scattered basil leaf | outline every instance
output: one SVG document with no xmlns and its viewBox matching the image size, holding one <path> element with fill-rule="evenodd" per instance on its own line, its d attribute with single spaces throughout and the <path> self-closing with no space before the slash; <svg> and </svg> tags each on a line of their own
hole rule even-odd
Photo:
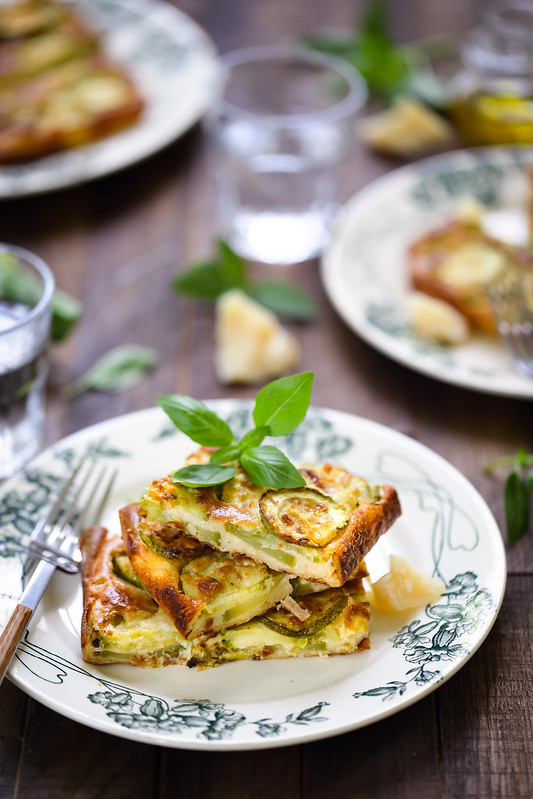
<svg viewBox="0 0 533 799">
<path fill-rule="evenodd" d="M 390 103 L 398 96 L 410 96 L 440 110 L 447 105 L 449 98 L 446 89 L 429 68 L 430 59 L 457 54 L 457 43 L 448 37 L 431 37 L 400 45 L 394 43 L 390 35 L 387 5 L 383 0 L 371 0 L 364 8 L 358 30 L 344 36 L 317 35 L 304 38 L 301 43 L 307 48 L 334 55 L 347 61 L 357 69 L 366 81 L 370 95 Z"/>
<path fill-rule="evenodd" d="M 41 296 L 41 287 L 39 281 L 30 274 L 19 269 L 17 263 L 17 259 L 12 253 L 0 252 L 0 298 L 10 302 L 15 302 L 34 307 Z M 80 317 L 83 309 L 82 304 L 72 296 L 61 290 L 56 288 L 52 301 L 52 316 L 51 329 L 52 341 L 57 342 L 63 340 Z"/>
<path fill-rule="evenodd" d="M 296 488 L 306 484 L 302 475 L 284 454 L 278 448 L 271 446 L 261 446 L 245 450 L 241 457 L 241 464 L 255 485 L 271 488 Z"/>
<path fill-rule="evenodd" d="M 189 396 L 174 394 L 159 398 L 158 403 L 174 424 L 194 441 L 202 446 L 213 447 L 222 446 L 231 443 L 235 440 L 232 432 L 228 425 L 203 403 Z"/>
<path fill-rule="evenodd" d="M 527 486 L 515 470 L 508 475 L 505 485 L 504 494 L 504 502 L 506 523 L 509 541 L 514 542 L 521 538 L 523 534 L 527 531 L 529 523 L 529 491 Z"/>
<path fill-rule="evenodd" d="M 179 470 L 172 475 L 171 479 L 189 487 L 201 487 L 214 485 L 218 485 L 232 478 L 237 472 L 236 468 L 209 464 L 207 465 L 193 465 L 185 467 Z"/>
<path fill-rule="evenodd" d="M 236 254 L 225 240 L 219 239 L 217 243 L 218 253 L 218 259 L 223 280 L 230 286 L 245 289 L 247 282 L 246 268 L 243 260 Z"/>
<path fill-rule="evenodd" d="M 87 390 L 93 390 L 110 393 L 118 393 L 131 388 L 138 384 L 158 363 L 158 355 L 154 350 L 138 345 L 123 345 L 110 350 L 104 355 L 83 375 L 65 387 L 64 392 L 70 399 Z"/>
<path fill-rule="evenodd" d="M 281 316 L 299 321 L 310 320 L 316 316 L 316 307 L 311 297 L 303 290 L 293 284 L 280 281 L 256 282 L 250 279 L 245 263 L 231 248 L 225 240 L 221 239 L 217 243 L 217 254 L 213 261 L 196 264 L 176 277 L 171 285 L 175 291 L 200 300 L 215 302 L 224 292 L 236 288 L 240 289 L 268 309 Z"/>
<path fill-rule="evenodd" d="M 248 292 L 251 297 L 268 309 L 279 316 L 288 317 L 295 320 L 305 321 L 315 318 L 317 312 L 316 305 L 310 296 L 295 285 L 280 281 L 269 281 L 254 284 L 250 287 Z"/>
<path fill-rule="evenodd" d="M 214 301 L 224 292 L 233 287 L 223 277 L 220 270 L 216 264 L 207 262 L 194 265 L 188 270 L 180 275 L 174 280 L 173 285 L 174 290 L 195 298 L 208 301 Z"/>
<path fill-rule="evenodd" d="M 57 342 L 64 340 L 81 316 L 83 311 L 82 303 L 71 295 L 59 289 L 56 288 L 52 302 L 52 312 L 51 331 L 52 341 Z"/>
<path fill-rule="evenodd" d="M 526 470 L 533 465 L 533 454 L 528 454 L 525 447 L 521 447 L 515 455 L 500 457 L 486 464 L 484 468 L 484 472 L 491 472 L 502 467 L 512 469 L 505 482 L 504 491 L 504 507 L 506 524 L 509 541 L 516 542 L 528 531 L 530 516 L 530 497 L 533 493 L 533 469 L 526 475 Z"/>
<path fill-rule="evenodd" d="M 266 385 L 257 396 L 253 413 L 253 417 L 256 427 L 263 426 L 269 426 L 271 436 L 283 436 L 292 432 L 304 419 L 310 403 L 313 380 L 314 375 L 311 371 L 300 374 L 281 378 Z"/>
</svg>

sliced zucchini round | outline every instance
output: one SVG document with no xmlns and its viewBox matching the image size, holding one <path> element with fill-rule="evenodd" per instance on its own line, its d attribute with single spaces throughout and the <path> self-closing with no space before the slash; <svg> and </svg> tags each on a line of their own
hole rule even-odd
<svg viewBox="0 0 533 799">
<path fill-rule="evenodd" d="M 278 634 L 297 638 L 310 637 L 319 633 L 335 621 L 348 604 L 348 596 L 335 590 L 325 592 L 317 598 L 305 598 L 308 600 L 306 604 L 311 613 L 310 617 L 304 622 L 300 622 L 290 612 L 283 609 L 272 611 L 257 617 L 257 621 Z"/>
<path fill-rule="evenodd" d="M 335 538 L 340 530 L 349 522 L 350 514 L 332 498 L 313 488 L 304 487 L 293 489 L 271 489 L 262 494 L 259 501 L 260 513 L 264 528 L 287 541 L 311 547 L 323 547 Z"/>
</svg>

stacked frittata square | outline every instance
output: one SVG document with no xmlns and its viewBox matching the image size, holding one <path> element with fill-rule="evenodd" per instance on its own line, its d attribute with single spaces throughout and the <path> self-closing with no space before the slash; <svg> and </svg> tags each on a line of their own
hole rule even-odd
<svg viewBox="0 0 533 799">
<path fill-rule="evenodd" d="M 140 502 L 123 507 L 119 513 L 122 536 L 110 535 L 103 527 L 86 530 L 82 542 L 84 561 L 84 607 L 82 625 L 82 649 L 85 660 L 91 663 L 123 662 L 139 666 L 161 666 L 174 663 L 205 667 L 236 660 L 320 656 L 352 653 L 369 647 L 369 610 L 362 581 L 366 575 L 364 556 L 401 513 L 399 500 L 393 487 L 371 485 L 341 468 L 327 464 L 300 469 L 307 485 L 293 489 L 272 489 L 255 487 L 241 466 L 233 478 L 218 486 L 191 488 L 168 477 L 154 481 Z M 208 462 L 211 452 L 203 447 L 191 456 L 188 463 Z"/>
</svg>

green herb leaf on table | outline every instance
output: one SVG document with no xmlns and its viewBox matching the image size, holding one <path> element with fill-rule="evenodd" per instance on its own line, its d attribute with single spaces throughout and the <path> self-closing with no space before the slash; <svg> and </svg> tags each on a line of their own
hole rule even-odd
<svg viewBox="0 0 533 799">
<path fill-rule="evenodd" d="M 18 268 L 17 259 L 12 253 L 0 253 L 0 298 L 10 302 L 20 303 L 24 305 L 34 306 L 39 300 L 41 296 L 41 287 L 39 281 L 30 274 L 23 272 Z M 52 301 L 52 311 L 51 334 L 53 342 L 58 342 L 64 339 L 81 316 L 83 308 L 81 302 L 72 296 L 61 290 L 56 288 Z"/>
<path fill-rule="evenodd" d="M 434 37 L 400 45 L 394 44 L 390 34 L 386 3 L 381 0 L 371 0 L 365 7 L 361 18 L 359 30 L 347 36 L 316 35 L 305 38 L 301 43 L 308 48 L 337 56 L 352 64 L 360 73 L 365 80 L 372 96 L 390 102 L 400 96 L 410 96 L 440 110 L 447 104 L 447 95 L 443 86 L 432 71 L 430 59 L 457 54 L 457 43 L 445 37 Z"/>
<path fill-rule="evenodd" d="M 527 530 L 529 523 L 529 490 L 527 485 L 516 471 L 512 471 L 507 477 L 504 490 L 504 502 L 506 523 L 509 541 L 514 542 L 518 540 Z"/>
<path fill-rule="evenodd" d="M 217 252 L 213 261 L 202 262 L 194 265 L 176 277 L 172 284 L 175 291 L 200 300 L 214 302 L 225 292 L 235 288 L 239 288 L 265 307 L 278 315 L 300 321 L 310 320 L 316 316 L 316 307 L 312 298 L 298 286 L 281 281 L 256 282 L 251 280 L 247 272 L 246 264 L 231 248 L 224 239 L 217 241 Z"/>
<path fill-rule="evenodd" d="M 501 468 L 511 468 L 512 470 L 506 479 L 504 487 L 504 505 L 507 534 L 510 542 L 516 542 L 528 531 L 530 518 L 530 498 L 533 494 L 533 470 L 526 474 L 529 467 L 533 466 L 533 454 L 528 454 L 523 446 L 515 455 L 498 458 L 485 465 L 484 471 L 489 473 Z"/>
<path fill-rule="evenodd" d="M 136 385 L 157 365 L 159 358 L 156 352 L 149 348 L 138 345 L 123 345 L 112 349 L 100 358 L 85 374 L 66 386 L 65 392 L 68 397 L 72 398 L 87 390 L 94 390 L 109 393 L 118 393 L 130 389 Z"/>
<path fill-rule="evenodd" d="M 183 395 L 169 395 L 159 398 L 158 403 L 178 429 L 185 433 L 194 441 L 205 447 L 220 447 L 211 454 L 209 464 L 188 466 L 178 470 L 172 475 L 172 479 L 191 487 L 217 485 L 236 475 L 235 463 L 240 463 L 252 482 L 260 487 L 275 488 L 296 487 L 305 485 L 305 480 L 288 458 L 277 447 L 261 444 L 265 437 L 286 435 L 294 430 L 303 420 L 310 404 L 313 374 L 309 372 L 278 379 L 265 386 L 257 396 L 253 413 L 255 427 L 249 430 L 238 443 L 228 424 L 199 400 Z"/>
<path fill-rule="evenodd" d="M 316 314 L 316 306 L 312 299 L 300 289 L 292 284 L 281 281 L 269 281 L 252 284 L 247 292 L 252 298 L 277 315 L 283 317 L 288 317 L 294 320 L 306 321 L 313 318 Z"/>
<path fill-rule="evenodd" d="M 201 300 L 210 301 L 214 301 L 223 293 L 233 287 L 225 281 L 221 271 L 215 263 L 206 262 L 195 265 L 185 272 L 181 274 L 174 280 L 173 285 L 174 290 L 178 292 Z"/>
</svg>

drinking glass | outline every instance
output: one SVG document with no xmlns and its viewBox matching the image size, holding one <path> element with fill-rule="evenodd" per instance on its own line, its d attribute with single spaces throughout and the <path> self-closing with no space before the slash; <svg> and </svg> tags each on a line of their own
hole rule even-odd
<svg viewBox="0 0 533 799">
<path fill-rule="evenodd" d="M 9 476 L 26 463 L 41 448 L 44 418 L 45 387 L 48 368 L 48 354 L 50 335 L 52 300 L 55 286 L 53 276 L 46 264 L 37 256 L 19 247 L 0 243 L 0 479 Z"/>
<path fill-rule="evenodd" d="M 354 134 L 354 118 L 366 99 L 366 86 L 356 70 L 342 60 L 322 54 L 282 47 L 255 47 L 229 53 L 219 59 L 211 106 L 205 121 L 211 153 L 216 192 L 217 230 L 238 253 L 247 258 L 269 264 L 288 264 L 300 262 L 316 256 L 327 242 L 332 218 L 338 207 L 338 181 Z"/>
</svg>

